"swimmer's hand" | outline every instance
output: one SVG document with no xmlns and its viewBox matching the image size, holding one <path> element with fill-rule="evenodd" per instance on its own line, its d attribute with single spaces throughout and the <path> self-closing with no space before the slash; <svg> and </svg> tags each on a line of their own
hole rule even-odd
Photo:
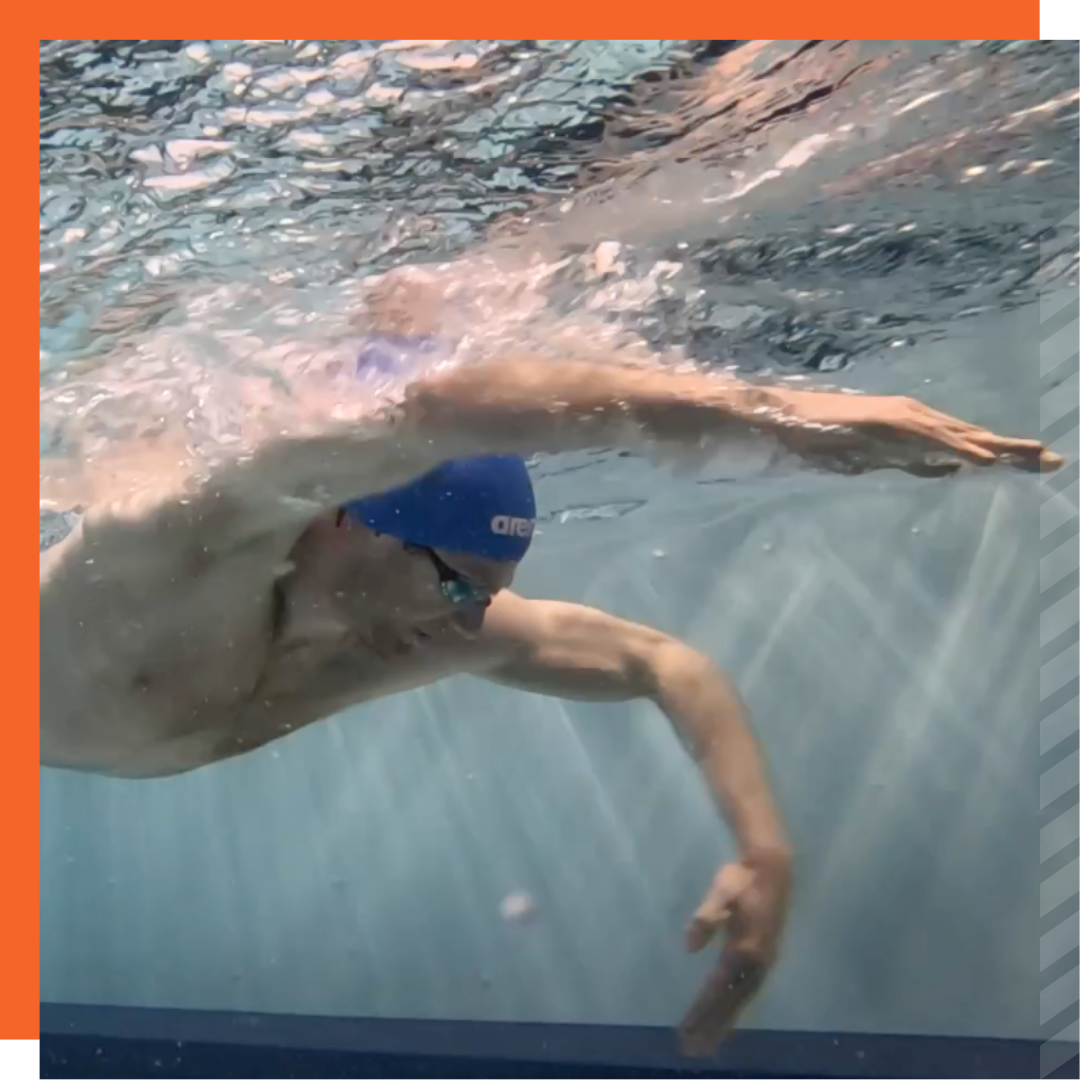
<svg viewBox="0 0 1080 1080">
<path fill-rule="evenodd" d="M 726 865 L 718 872 L 686 931 L 686 946 L 692 952 L 700 951 L 721 932 L 726 938 L 722 954 L 680 1024 L 679 1033 L 682 1052 L 688 1056 L 701 1057 L 713 1055 L 759 989 L 776 957 L 788 907 L 791 888 L 791 856 L 777 852 Z"/>
<path fill-rule="evenodd" d="M 941 475 L 956 471 L 965 461 L 979 465 L 1003 464 L 1029 471 L 1051 471 L 1063 465 L 1063 459 L 1035 440 L 1004 437 L 902 396 L 877 396 L 830 392 L 781 392 L 783 422 L 773 429 L 782 442 L 812 462 L 843 472 L 861 472 L 883 467 L 897 467 L 918 475 Z"/>
</svg>

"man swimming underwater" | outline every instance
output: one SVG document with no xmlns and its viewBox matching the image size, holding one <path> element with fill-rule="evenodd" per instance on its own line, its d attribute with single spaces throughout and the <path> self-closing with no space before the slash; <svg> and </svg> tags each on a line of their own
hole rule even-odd
<svg viewBox="0 0 1080 1080">
<path fill-rule="evenodd" d="M 680 1026 L 683 1049 L 692 1054 L 711 1053 L 757 990 L 776 956 L 791 889 L 791 852 L 743 706 L 734 687 L 709 659 L 681 641 L 581 605 L 523 598 L 511 591 L 515 570 L 529 549 L 537 512 L 523 455 L 585 448 L 711 445 L 732 438 L 777 443 L 819 467 L 848 472 L 895 466 L 920 475 L 950 472 L 964 462 L 1053 469 L 1062 462 L 1037 442 L 998 436 L 907 399 L 752 386 L 699 373 L 509 356 L 419 377 L 401 404 L 360 425 L 328 420 L 320 434 L 279 439 L 198 477 L 90 508 L 71 534 L 43 556 L 41 574 L 41 760 L 44 765 L 128 778 L 169 776 L 244 754 L 354 705 L 465 673 L 532 692 L 574 700 L 655 702 L 692 753 L 738 843 L 739 859 L 719 870 L 687 930 L 687 946 L 696 951 L 723 929 L 726 949 Z"/>
</svg>

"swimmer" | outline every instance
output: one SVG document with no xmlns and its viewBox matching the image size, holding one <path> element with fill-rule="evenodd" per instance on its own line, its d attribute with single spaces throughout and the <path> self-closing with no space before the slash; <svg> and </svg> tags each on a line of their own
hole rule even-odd
<svg viewBox="0 0 1080 1080">
<path fill-rule="evenodd" d="M 537 510 L 524 455 L 587 448 L 717 445 L 730 438 L 769 440 L 821 467 L 849 472 L 896 466 L 917 474 L 948 472 L 964 463 L 1054 469 L 1062 460 L 1034 441 L 999 436 L 907 399 L 762 387 L 703 374 L 599 363 L 506 357 L 419 376 L 399 405 L 376 410 L 364 425 L 328 419 L 321 433 L 277 439 L 202 476 L 162 480 L 157 489 L 90 507 L 69 535 L 41 556 L 41 764 L 126 778 L 165 777 L 245 754 L 350 707 L 463 673 L 553 698 L 594 701 L 651 700 L 681 736 L 734 835 L 739 857 L 719 870 L 687 929 L 686 945 L 695 952 L 723 933 L 725 949 L 681 1026 L 682 1047 L 689 1054 L 710 1054 L 734 1023 L 776 959 L 793 877 L 790 846 L 744 706 L 733 684 L 708 657 L 670 636 L 581 605 L 524 598 L 511 590 L 516 570 L 531 545 Z"/>
</svg>

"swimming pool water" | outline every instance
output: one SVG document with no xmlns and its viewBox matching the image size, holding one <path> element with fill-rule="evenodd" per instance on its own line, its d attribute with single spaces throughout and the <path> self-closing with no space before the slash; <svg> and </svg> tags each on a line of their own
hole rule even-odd
<svg viewBox="0 0 1080 1080">
<path fill-rule="evenodd" d="M 462 319 L 482 310 L 488 348 L 508 340 L 634 340 L 747 371 L 917 396 L 991 426 L 1034 436 L 1057 422 L 1055 446 L 1075 458 L 1076 363 L 1039 374 L 1040 306 L 1076 295 L 1078 65 L 1075 44 L 628 42 L 52 42 L 42 44 L 42 477 L 179 409 L 208 443 L 231 429 L 213 394 L 290 340 L 312 349 L 347 339 L 358 277 L 408 261 L 447 264 L 466 281 Z M 1040 823 L 1040 761 L 1039 707 L 1076 673 L 1075 643 L 1040 680 L 1039 562 L 1055 529 L 1076 520 L 1076 481 L 1049 502 L 1033 477 L 763 477 L 720 463 L 674 480 L 639 458 L 599 452 L 538 463 L 542 531 L 518 583 L 525 594 L 582 600 L 683 636 L 733 672 L 750 704 L 798 852 L 799 892 L 783 957 L 749 1023 L 770 1028 L 1039 1037 Z M 42 773 L 42 1000 L 341 1015 L 666 1024 L 676 1021 L 708 962 L 683 956 L 679 933 L 727 844 L 694 771 L 653 709 L 555 704 L 461 679 L 345 715 L 247 758 L 153 785 Z M 536 916 L 507 920 L 504 902 L 528 895 Z M 1067 867 L 1076 845 L 1051 855 Z"/>
</svg>

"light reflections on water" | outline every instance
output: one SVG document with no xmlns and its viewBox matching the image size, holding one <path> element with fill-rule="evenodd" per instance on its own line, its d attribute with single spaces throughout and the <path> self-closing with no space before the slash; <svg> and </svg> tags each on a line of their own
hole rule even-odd
<svg viewBox="0 0 1080 1080">
<path fill-rule="evenodd" d="M 625 42 L 613 50 L 597 42 L 415 42 L 371 44 L 339 42 L 49 42 L 42 47 L 42 210 L 43 318 L 58 351 L 92 349 L 102 313 L 131 307 L 133 330 L 169 313 L 166 283 L 249 280 L 305 285 L 338 281 L 378 258 L 395 262 L 419 250 L 429 254 L 460 246 L 495 212 L 525 208 L 528 198 L 560 187 L 557 164 L 529 150 L 542 131 L 565 138 L 592 119 L 612 92 L 608 80 L 630 80 L 669 61 L 671 42 Z"/>
<path fill-rule="evenodd" d="M 439 266 L 439 289 L 454 295 L 454 333 L 474 353 L 523 344 L 566 354 L 628 342 L 761 372 L 840 371 L 877 350 L 948 337 L 950 320 L 1031 301 L 1037 285 L 1075 273 L 1074 228 L 1054 234 L 1076 197 L 1076 50 L 1050 43 L 656 42 L 268 42 L 50 42 L 42 44 L 41 275 L 42 453 L 45 482 L 132 439 L 158 457 L 216 452 L 304 422 L 287 387 L 305 379 L 344 405 L 355 392 L 344 375 L 364 315 L 362 277 L 408 262 Z M 1056 243 L 1062 256 L 1039 263 L 1040 250 Z"/>
</svg>

